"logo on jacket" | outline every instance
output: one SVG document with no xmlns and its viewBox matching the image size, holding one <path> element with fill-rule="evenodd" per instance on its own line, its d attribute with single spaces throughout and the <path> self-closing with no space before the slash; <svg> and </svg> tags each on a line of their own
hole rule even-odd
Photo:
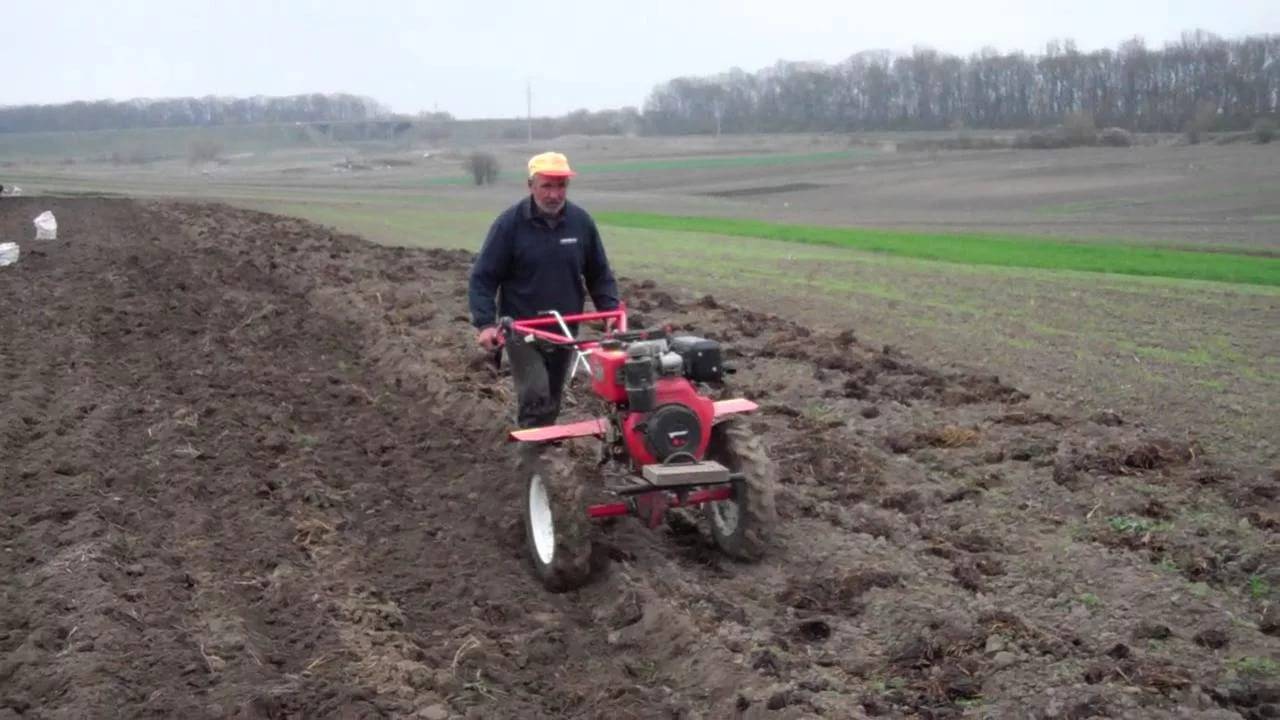
<svg viewBox="0 0 1280 720">
<path fill-rule="evenodd" d="M 562 245 L 576 244 L 579 240 L 575 237 L 567 237 L 565 238 L 561 238 L 559 242 Z"/>
</svg>

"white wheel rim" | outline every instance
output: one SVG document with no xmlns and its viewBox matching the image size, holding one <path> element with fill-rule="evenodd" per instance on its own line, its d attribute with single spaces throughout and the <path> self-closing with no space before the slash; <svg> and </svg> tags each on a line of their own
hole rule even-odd
<svg viewBox="0 0 1280 720">
<path fill-rule="evenodd" d="M 722 536 L 732 536 L 739 524 L 739 511 L 736 499 L 730 499 L 712 503 L 712 519 Z"/>
<path fill-rule="evenodd" d="M 548 565 L 553 561 L 555 546 L 555 537 L 552 513 L 548 497 L 544 483 L 540 475 L 534 474 L 531 480 L 529 488 L 529 516 L 531 533 L 537 556 L 543 564 Z"/>
</svg>

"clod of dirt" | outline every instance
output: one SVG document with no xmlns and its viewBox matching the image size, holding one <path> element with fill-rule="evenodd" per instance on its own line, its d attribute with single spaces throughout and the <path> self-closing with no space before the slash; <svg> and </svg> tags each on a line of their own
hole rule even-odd
<svg viewBox="0 0 1280 720">
<path fill-rule="evenodd" d="M 1215 628 L 1211 628 L 1202 631 L 1194 636 L 1194 641 L 1201 646 L 1213 649 L 1220 649 L 1225 647 L 1229 644 L 1230 640 L 1228 633 L 1221 629 Z"/>
<path fill-rule="evenodd" d="M 1260 631 L 1266 635 L 1275 636 L 1280 636 L 1280 605 L 1271 604 L 1267 606 L 1262 613 L 1258 626 Z"/>
<path fill-rule="evenodd" d="M 868 405 L 859 412 L 861 416 L 866 419 L 874 419 L 880 416 L 881 412 L 877 406 L 873 405 Z"/>
<path fill-rule="evenodd" d="M 917 432 L 911 431 L 906 432 L 894 433 L 886 436 L 886 445 L 893 453 L 900 454 L 905 454 L 924 446 Z"/>
<path fill-rule="evenodd" d="M 1246 713 L 1247 718 L 1259 718 L 1276 717 L 1275 705 L 1280 703 L 1280 684 L 1269 683 L 1259 678 L 1244 678 L 1229 685 L 1210 690 L 1209 694 L 1214 701 L 1227 708 L 1236 708 L 1255 709 L 1259 712 Z"/>
<path fill-rule="evenodd" d="M 860 701 L 863 710 L 869 715 L 875 717 L 886 715 L 889 713 L 889 707 L 878 698 L 870 695 L 864 695 Z"/>
<path fill-rule="evenodd" d="M 1114 411 L 1110 410 L 1103 410 L 1096 413 L 1090 417 L 1091 421 L 1100 425 L 1111 427 L 1118 427 L 1124 424 L 1124 421 L 1120 415 Z"/>
<path fill-rule="evenodd" d="M 1052 445 L 1039 442 L 1026 442 L 1009 449 L 1008 454 L 1009 459 L 1021 462 L 1026 462 L 1031 461 L 1037 458 L 1053 454 L 1055 449 Z"/>
<path fill-rule="evenodd" d="M 1121 660 L 1128 658 L 1132 655 L 1131 649 L 1126 645 L 1122 643 L 1117 643 L 1108 650 L 1106 654 L 1114 659 Z"/>
<path fill-rule="evenodd" d="M 920 669 L 934 664 L 943 658 L 964 655 L 984 647 L 986 634 L 978 632 L 976 628 L 960 622 L 938 618 L 931 621 L 917 632 L 910 635 L 889 653 L 890 661 L 897 667 Z"/>
<path fill-rule="evenodd" d="M 657 308 L 666 311 L 671 311 L 679 309 L 679 305 L 672 296 L 665 292 L 657 291 L 652 294 L 652 301 Z M 640 308 L 643 310 L 647 308 Z"/>
<path fill-rule="evenodd" d="M 1263 530 L 1272 531 L 1280 530 L 1280 511 L 1271 510 L 1269 511 L 1259 511 L 1255 510 L 1247 512 L 1246 516 L 1249 522 L 1255 527 Z"/>
<path fill-rule="evenodd" d="M 1133 633 L 1133 637 L 1137 639 L 1145 639 L 1164 640 L 1169 638 L 1172 634 L 1171 629 L 1166 625 L 1144 621 L 1135 627 Z"/>
<path fill-rule="evenodd" d="M 841 576 L 814 576 L 793 577 L 786 588 L 776 596 L 779 602 L 800 610 L 842 615 L 851 617 L 861 614 L 865 606 L 860 597 L 873 588 L 890 588 L 900 581 L 897 575 L 888 571 L 868 570 Z"/>
<path fill-rule="evenodd" d="M 1253 495 L 1266 500 L 1274 500 L 1280 497 L 1280 487 L 1270 484 L 1256 484 L 1249 488 L 1249 492 Z"/>
<path fill-rule="evenodd" d="M 1110 712 L 1109 707 L 1106 701 L 1102 698 L 1098 696 L 1094 696 L 1071 707 L 1067 712 L 1065 717 L 1069 720 L 1087 720 L 1088 718 L 1103 717 L 1110 717 Z"/>
<path fill-rule="evenodd" d="M 619 630 L 639 622 L 643 618 L 644 612 L 643 602 L 637 593 L 628 590 L 618 601 L 608 608 L 604 608 L 595 613 L 598 620 L 603 620 L 608 628 L 612 630 Z"/>
<path fill-rule="evenodd" d="M 864 400 L 869 397 L 869 390 L 865 384 L 857 378 L 850 378 L 843 383 L 842 390 L 843 397 L 853 399 Z M 872 416 L 866 416 L 867 408 L 863 409 L 863 417 L 874 417 L 879 414 L 877 409 Z M 873 411 L 875 406 L 870 406 Z"/>
<path fill-rule="evenodd" d="M 1169 441 L 1153 441 L 1126 448 L 1121 461 L 1124 467 L 1148 470 L 1157 468 L 1168 464 L 1180 462 L 1187 462 L 1193 459 L 1196 453 L 1193 447 L 1188 444 Z"/>
<path fill-rule="evenodd" d="M 972 553 L 981 553 L 1001 550 L 1001 542 L 996 538 L 984 534 L 978 529 L 954 535 L 949 538 L 950 543 L 957 548 Z"/>
<path fill-rule="evenodd" d="M 448 709 L 444 705 L 436 704 L 423 708 L 414 716 L 426 720 L 447 720 L 449 713 Z"/>
<path fill-rule="evenodd" d="M 779 415 L 792 418 L 800 418 L 802 414 L 799 409 L 780 403 L 766 403 L 761 406 L 760 410 L 764 413 L 769 414 Z"/>
<path fill-rule="evenodd" d="M 980 592 L 982 589 L 982 575 L 975 564 L 967 558 L 956 563 L 952 569 L 952 574 L 960 585 L 966 589 L 973 592 Z"/>
<path fill-rule="evenodd" d="M 986 556 L 980 556 L 975 559 L 975 566 L 982 575 L 990 577 L 997 576 L 1003 576 L 1006 572 L 1003 561 L 997 558 Z"/>
<path fill-rule="evenodd" d="M 966 486 L 955 489 L 942 497 L 942 502 L 949 504 L 981 497 L 982 491 L 980 488 L 972 486 Z"/>
<path fill-rule="evenodd" d="M 1026 426 L 1038 424 L 1050 424 L 1058 426 L 1062 425 L 1064 420 L 1050 413 L 1029 411 L 1007 413 L 990 418 L 992 423 L 1014 426 Z"/>
<path fill-rule="evenodd" d="M 1075 490 L 1080 483 L 1081 477 L 1077 463 L 1077 459 L 1070 452 L 1060 448 L 1054 460 L 1052 480 L 1058 485 Z"/>
<path fill-rule="evenodd" d="M 1201 452 L 1194 443 L 1180 442 L 1161 438 L 1157 439 L 1131 439 L 1099 446 L 1096 442 L 1084 447 L 1076 447 L 1064 442 L 1059 447 L 1054 460 L 1054 482 L 1071 488 L 1076 484 L 1082 471 L 1096 472 L 1108 475 L 1128 475 L 1169 466 L 1190 463 Z"/>
<path fill-rule="evenodd" d="M 1158 499 L 1151 499 L 1138 509 L 1137 513 L 1143 516 L 1159 520 L 1169 520 L 1173 518 L 1173 513 L 1171 509 Z"/>
<path fill-rule="evenodd" d="M 882 507 L 900 512 L 906 515 L 910 515 L 921 511 L 930 503 L 923 498 L 920 492 L 914 489 L 909 489 L 886 497 L 880 503 Z"/>
<path fill-rule="evenodd" d="M 769 710 L 779 710 L 783 709 L 792 703 L 792 691 L 788 689 L 780 691 L 772 695 L 767 701 L 766 706 Z"/>
<path fill-rule="evenodd" d="M 1184 669 L 1154 661 L 1143 661 L 1133 657 L 1118 661 L 1110 660 L 1093 664 L 1085 672 L 1083 676 L 1084 681 L 1090 684 L 1098 684 L 1108 682 L 1122 682 L 1128 685 L 1135 685 L 1163 692 L 1186 689 L 1191 683 L 1190 675 Z"/>
<path fill-rule="evenodd" d="M 859 503 L 842 515 L 842 525 L 855 532 L 864 533 L 874 537 L 890 539 L 894 537 L 900 520 L 895 514 L 869 507 L 864 504 Z"/>
<path fill-rule="evenodd" d="M 926 711 L 923 717 L 959 717 L 954 712 L 954 703 L 979 697 L 981 693 L 983 668 L 978 660 L 974 658 L 949 659 L 933 670 L 928 677 L 919 678 L 909 686 L 917 695 L 913 703 L 918 710 Z"/>
<path fill-rule="evenodd" d="M 783 662 L 773 650 L 767 648 L 757 651 L 752 655 L 751 662 L 751 667 L 762 674 L 770 676 L 779 676 L 784 666 Z"/>
<path fill-rule="evenodd" d="M 1211 485 L 1234 485 L 1235 477 L 1234 473 L 1218 468 L 1204 468 L 1194 472 L 1191 476 L 1191 480 L 1200 485 L 1208 486 Z"/>
<path fill-rule="evenodd" d="M 801 640 L 812 643 L 824 641 L 830 637 L 832 633 L 831 627 L 826 621 L 819 619 L 811 619 L 799 623 L 796 628 L 796 636 Z"/>
</svg>

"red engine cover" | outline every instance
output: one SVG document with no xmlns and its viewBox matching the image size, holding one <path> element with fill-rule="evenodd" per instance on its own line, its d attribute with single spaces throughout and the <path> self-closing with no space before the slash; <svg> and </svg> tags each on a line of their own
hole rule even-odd
<svg viewBox="0 0 1280 720">
<path fill-rule="evenodd" d="M 622 374 L 623 367 L 627 358 L 625 351 L 621 350 L 605 350 L 597 348 L 592 350 L 588 358 L 588 362 L 592 373 L 592 388 L 594 393 L 608 402 L 616 404 L 626 402 L 627 396 Z"/>
<path fill-rule="evenodd" d="M 711 430 L 715 415 L 714 401 L 709 398 L 699 395 L 690 381 L 684 378 L 668 377 L 658 379 L 655 386 L 656 394 L 655 409 L 666 405 L 677 404 L 686 406 L 697 415 L 701 431 L 699 446 L 695 449 L 689 449 L 699 461 L 703 458 L 710 440 Z M 627 449 L 636 467 L 655 463 L 657 460 L 648 446 L 642 431 L 636 428 L 637 424 L 643 421 L 647 414 L 633 412 L 628 414 L 623 421 L 623 434 Z"/>
</svg>

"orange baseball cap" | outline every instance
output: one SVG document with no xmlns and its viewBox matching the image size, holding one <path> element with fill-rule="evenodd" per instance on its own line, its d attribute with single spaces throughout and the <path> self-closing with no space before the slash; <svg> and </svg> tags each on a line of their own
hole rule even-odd
<svg viewBox="0 0 1280 720">
<path fill-rule="evenodd" d="M 564 154 L 553 152 L 546 152 L 532 157 L 528 163 L 529 178 L 539 174 L 551 177 L 572 177 L 577 174 L 570 168 L 567 158 Z"/>
</svg>

